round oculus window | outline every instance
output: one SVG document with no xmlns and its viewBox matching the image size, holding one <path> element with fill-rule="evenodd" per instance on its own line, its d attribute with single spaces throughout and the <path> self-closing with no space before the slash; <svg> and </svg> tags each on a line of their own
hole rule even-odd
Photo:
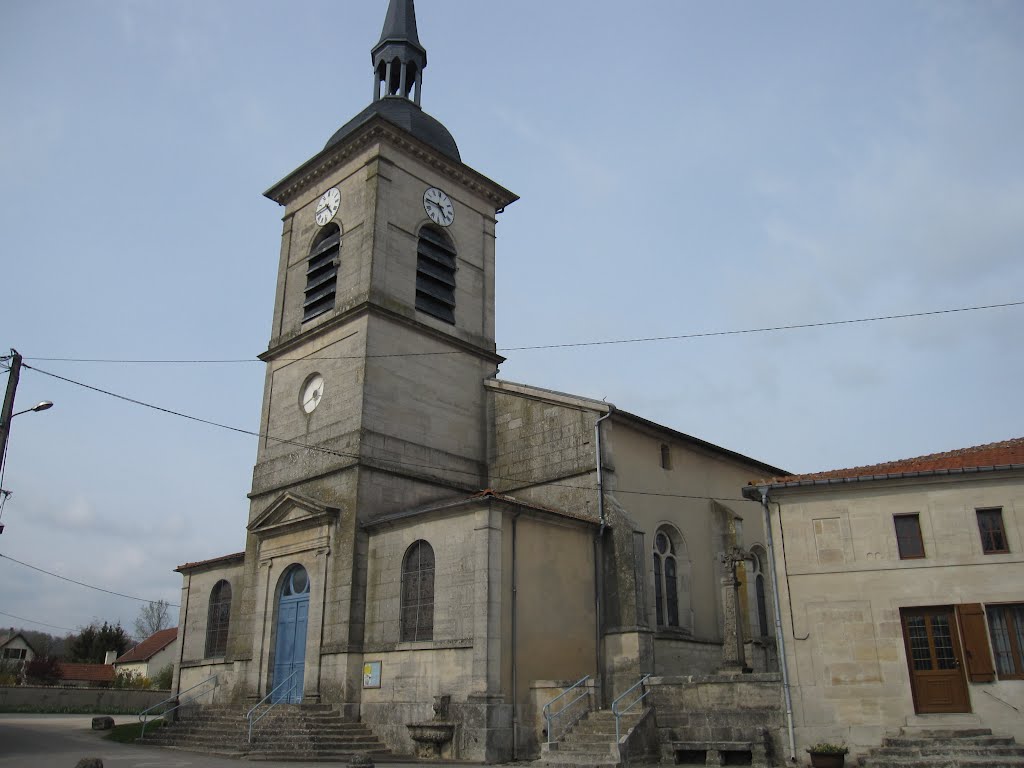
<svg viewBox="0 0 1024 768">
<path fill-rule="evenodd" d="M 300 393 L 300 404 L 304 412 L 308 414 L 313 412 L 319 404 L 323 397 L 324 391 L 324 378 L 319 374 L 315 374 L 308 378 Z"/>
</svg>

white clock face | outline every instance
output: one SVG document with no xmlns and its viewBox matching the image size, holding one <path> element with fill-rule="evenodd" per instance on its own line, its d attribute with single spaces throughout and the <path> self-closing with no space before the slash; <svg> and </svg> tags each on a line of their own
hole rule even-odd
<svg viewBox="0 0 1024 768">
<path fill-rule="evenodd" d="M 424 208 L 428 216 L 434 223 L 444 227 L 450 226 L 454 219 L 454 210 L 452 202 L 448 195 L 438 188 L 431 187 L 426 190 L 423 196 Z"/>
<path fill-rule="evenodd" d="M 324 378 L 320 375 L 315 373 L 306 383 L 301 393 L 301 406 L 305 413 L 311 413 L 316 408 L 323 397 L 324 389 Z"/>
<path fill-rule="evenodd" d="M 338 188 L 332 188 L 323 194 L 319 200 L 315 212 L 315 218 L 316 222 L 319 226 L 323 226 L 333 219 L 339 209 L 341 198 Z"/>
</svg>

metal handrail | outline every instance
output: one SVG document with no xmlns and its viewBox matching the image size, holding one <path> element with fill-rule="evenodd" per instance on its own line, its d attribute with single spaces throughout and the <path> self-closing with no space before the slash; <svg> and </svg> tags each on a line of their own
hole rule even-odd
<svg viewBox="0 0 1024 768">
<path fill-rule="evenodd" d="M 138 714 L 139 720 L 143 723 L 139 739 L 144 738 L 144 736 L 149 717 L 149 713 L 158 708 L 177 699 L 178 703 L 176 706 L 163 710 L 160 715 L 160 719 L 163 719 L 165 715 L 176 710 L 182 706 L 195 700 L 206 693 L 206 692 L 196 694 L 181 701 L 181 696 L 211 681 L 214 681 L 214 689 L 217 685 L 217 674 L 214 674 L 193 686 L 158 703 L 144 710 Z"/>
<path fill-rule="evenodd" d="M 642 701 L 650 692 L 649 690 L 645 692 L 620 711 L 618 707 L 619 702 L 637 688 L 642 687 L 644 683 L 651 675 L 646 674 L 641 677 L 639 681 L 629 688 L 613 701 L 611 708 L 616 720 L 616 742 L 617 744 L 621 736 L 620 731 L 620 726 L 621 716 Z"/>
<path fill-rule="evenodd" d="M 271 711 L 279 702 L 274 702 L 263 712 L 254 718 L 253 713 L 279 690 L 290 682 L 303 668 L 295 670 L 283 681 L 276 686 L 269 692 L 253 707 L 248 711 L 246 716 L 248 723 L 248 742 L 251 744 L 254 725 Z"/>
<path fill-rule="evenodd" d="M 589 696 L 589 692 L 585 691 L 568 703 L 560 708 L 557 712 L 551 713 L 551 707 L 553 704 L 590 679 L 589 674 L 579 680 L 545 705 L 543 709 L 543 714 L 547 724 L 547 742 L 549 746 L 555 742 L 553 735 L 553 722 L 554 718 L 559 717 L 571 707 L 579 701 Z"/>
</svg>

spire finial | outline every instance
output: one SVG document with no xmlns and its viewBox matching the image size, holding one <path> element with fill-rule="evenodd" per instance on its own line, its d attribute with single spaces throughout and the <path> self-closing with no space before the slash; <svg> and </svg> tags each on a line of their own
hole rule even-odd
<svg viewBox="0 0 1024 768">
<path fill-rule="evenodd" d="M 380 40 L 370 52 L 374 68 L 374 101 L 380 99 L 382 95 L 412 98 L 419 106 L 422 84 L 422 70 L 427 66 L 427 55 L 418 38 L 414 4 L 414 0 L 390 0 Z M 381 94 L 381 83 L 385 85 Z"/>
</svg>

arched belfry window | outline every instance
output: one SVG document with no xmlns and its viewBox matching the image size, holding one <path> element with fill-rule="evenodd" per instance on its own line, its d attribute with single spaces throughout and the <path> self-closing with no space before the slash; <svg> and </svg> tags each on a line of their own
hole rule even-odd
<svg viewBox="0 0 1024 768">
<path fill-rule="evenodd" d="M 424 641 L 433 639 L 434 585 L 435 562 L 432 548 L 426 541 L 420 540 L 413 543 L 407 550 L 403 559 L 401 577 L 401 623 L 400 637 L 401 641 Z"/>
<path fill-rule="evenodd" d="M 656 625 L 660 628 L 676 628 L 688 630 L 692 629 L 692 621 L 690 603 L 690 563 L 683 538 L 673 526 L 663 525 L 658 528 L 654 538 L 653 564 L 655 588 L 655 611 Z"/>
<path fill-rule="evenodd" d="M 416 299 L 416 309 L 451 324 L 455 324 L 455 291 L 456 251 L 448 237 L 444 234 L 430 227 L 423 227 L 419 234 L 417 250 Z"/>
<path fill-rule="evenodd" d="M 208 611 L 205 654 L 207 658 L 224 656 L 226 653 L 232 592 L 230 584 L 225 579 L 217 582 L 211 592 Z"/>
<path fill-rule="evenodd" d="M 332 223 L 325 226 L 313 241 L 307 265 L 303 307 L 303 322 L 308 321 L 334 308 L 338 267 L 340 259 L 341 231 L 337 224 Z"/>
</svg>

